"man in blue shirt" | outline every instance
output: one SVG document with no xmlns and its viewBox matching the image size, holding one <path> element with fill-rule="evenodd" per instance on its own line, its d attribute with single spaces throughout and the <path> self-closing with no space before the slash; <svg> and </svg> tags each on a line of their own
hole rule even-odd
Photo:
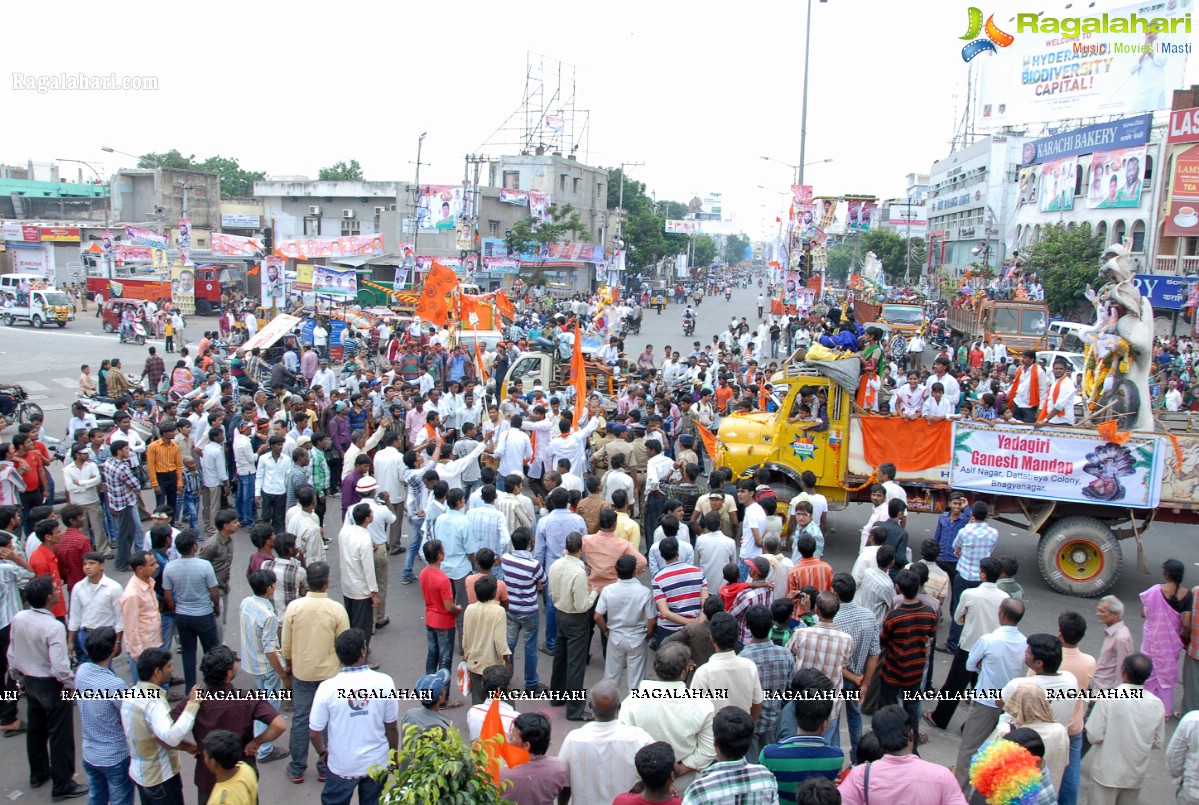
<svg viewBox="0 0 1199 805">
<path fill-rule="evenodd" d="M 569 510 L 569 493 L 561 486 L 550 492 L 545 501 L 550 512 L 537 522 L 534 543 L 535 558 L 546 575 L 554 561 L 564 555 L 567 536 L 574 531 L 583 534 L 588 533 L 587 525 L 581 516 Z M 552 655 L 556 649 L 557 640 L 556 625 L 557 617 L 547 583 L 543 589 L 546 612 L 546 640 L 543 652 Z"/>
<path fill-rule="evenodd" d="M 88 785 L 93 799 L 119 805 L 133 805 L 133 783 L 129 776 L 130 755 L 121 720 L 121 700 L 115 696 L 105 697 L 99 694 L 115 694 L 128 688 L 128 684 L 109 669 L 111 661 L 120 651 L 115 630 L 111 627 L 100 627 L 89 631 L 84 645 L 90 660 L 79 665 L 75 679 L 75 688 L 82 696 L 77 701 L 81 719 L 83 766 L 88 778 Z"/>
<path fill-rule="evenodd" d="M 446 496 L 447 512 L 436 520 L 437 537 L 443 544 L 445 555 L 440 568 L 451 581 L 455 602 L 460 608 L 457 617 L 456 635 L 459 642 L 457 650 L 461 651 L 463 613 L 468 603 L 465 579 L 473 571 L 477 546 L 471 532 L 470 523 L 465 514 L 465 496 L 462 489 L 450 489 Z"/>
<path fill-rule="evenodd" d="M 956 570 L 958 558 L 953 547 L 955 539 L 964 526 L 970 521 L 970 514 L 966 509 L 966 497 L 961 491 L 951 491 L 949 498 L 949 509 L 940 515 L 934 537 L 939 545 L 939 552 L 936 563 L 950 578 L 951 586 Z M 952 597 L 949 612 L 951 616 L 956 610 L 959 595 L 955 588 Z"/>
</svg>

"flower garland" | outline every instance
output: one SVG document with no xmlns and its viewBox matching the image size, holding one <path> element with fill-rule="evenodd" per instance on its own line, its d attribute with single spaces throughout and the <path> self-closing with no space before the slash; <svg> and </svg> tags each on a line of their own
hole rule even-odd
<svg viewBox="0 0 1199 805">
<path fill-rule="evenodd" d="M 1123 338 L 1119 338 L 1114 345 L 1101 359 L 1098 354 L 1100 346 L 1096 343 L 1088 344 L 1085 349 L 1082 395 L 1089 407 L 1094 408 L 1103 392 L 1104 382 L 1114 370 L 1122 375 L 1127 374 L 1131 365 L 1131 343 Z"/>
<path fill-rule="evenodd" d="M 1037 800 L 1042 787 L 1042 775 L 1036 759 L 1025 747 L 1011 741 L 999 739 L 987 745 L 975 755 L 970 768 L 970 781 L 977 791 L 985 797 L 988 805 L 1033 805 Z"/>
</svg>

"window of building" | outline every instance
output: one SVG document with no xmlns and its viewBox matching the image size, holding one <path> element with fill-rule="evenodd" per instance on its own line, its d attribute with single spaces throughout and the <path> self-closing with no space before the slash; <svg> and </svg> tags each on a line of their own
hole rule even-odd
<svg viewBox="0 0 1199 805">
<path fill-rule="evenodd" d="M 1146 154 L 1145 166 L 1144 179 L 1145 183 L 1152 179 L 1154 165 L 1152 156 Z"/>
<path fill-rule="evenodd" d="M 604 190 L 604 186 L 602 182 L 597 182 L 596 187 L 596 199 L 598 200 L 603 198 Z"/>
<path fill-rule="evenodd" d="M 496 220 L 488 220 L 488 231 L 490 237 L 498 237 L 499 233 L 500 221 Z"/>
<path fill-rule="evenodd" d="M 1100 238 L 1100 242 L 1105 246 L 1107 245 L 1107 240 L 1108 226 L 1106 221 L 1100 221 L 1095 228 L 1095 234 Z"/>
<path fill-rule="evenodd" d="M 570 178 L 568 174 L 560 174 L 560 186 L 559 188 L 561 192 L 565 193 L 567 186 L 567 180 Z"/>
<path fill-rule="evenodd" d="M 1075 179 L 1075 183 L 1074 194 L 1076 197 L 1082 195 L 1084 179 L 1084 171 L 1081 165 L 1076 163 L 1074 167 Z"/>
<path fill-rule="evenodd" d="M 1127 229 L 1124 221 L 1116 221 L 1112 228 L 1112 235 L 1111 244 L 1122 244 L 1124 240 Z"/>
<path fill-rule="evenodd" d="M 306 216 L 304 219 L 304 236 L 321 236 L 321 218 L 318 216 Z"/>
<path fill-rule="evenodd" d="M 1138 220 L 1133 223 L 1132 230 L 1132 242 L 1130 251 L 1134 253 L 1141 253 L 1145 251 L 1146 226 L 1144 220 Z"/>
<path fill-rule="evenodd" d="M 341 222 L 341 236 L 346 237 L 359 235 L 361 231 L 361 222 L 357 219 L 343 219 Z"/>
<path fill-rule="evenodd" d="M 520 175 L 519 171 L 507 171 L 503 171 L 503 188 L 508 189 L 515 190 L 519 189 Z"/>
<path fill-rule="evenodd" d="M 579 192 L 582 179 L 577 177 L 573 179 L 573 193 L 577 196 Z"/>
</svg>

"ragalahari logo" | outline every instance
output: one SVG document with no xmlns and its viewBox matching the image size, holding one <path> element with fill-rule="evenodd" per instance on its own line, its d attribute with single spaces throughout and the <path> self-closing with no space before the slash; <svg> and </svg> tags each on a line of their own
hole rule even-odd
<svg viewBox="0 0 1199 805">
<path fill-rule="evenodd" d="M 997 53 L 996 47 L 1007 47 L 1014 42 L 1014 37 L 998 28 L 994 21 L 994 15 L 987 17 L 984 25 L 983 11 L 976 7 L 970 7 L 968 11 L 969 19 L 967 32 L 959 39 L 966 40 L 972 40 L 962 48 L 962 57 L 964 62 L 969 62 L 981 53 L 986 52 Z M 978 37 L 983 31 L 986 35 L 985 39 Z"/>
</svg>

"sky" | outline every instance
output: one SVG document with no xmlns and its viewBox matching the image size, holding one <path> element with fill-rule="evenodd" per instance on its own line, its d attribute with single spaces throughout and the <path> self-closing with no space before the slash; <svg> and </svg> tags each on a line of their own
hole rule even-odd
<svg viewBox="0 0 1199 805">
<path fill-rule="evenodd" d="M 34 3 L 5 9 L 6 28 L 27 33 L 5 39 L 9 71 L 24 76 L 74 74 L 157 77 L 159 90 L 31 92 L 6 81 L 0 98 L 7 122 L 0 143 L 0 164 L 49 163 L 60 158 L 86 160 L 105 176 L 136 161 L 100 150 L 103 145 L 135 154 L 176 148 L 185 154 L 235 156 L 246 169 L 315 178 L 319 168 L 341 160 L 359 159 L 368 180 L 412 180 L 418 136 L 425 131 L 421 183 L 454 183 L 463 175 L 463 155 L 513 152 L 485 143 L 521 105 L 528 58 L 574 65 L 576 108 L 589 110 L 589 149 L 578 158 L 594 165 L 645 163 L 626 170 L 660 197 L 683 201 L 698 193 L 723 192 L 725 208 L 755 240 L 773 229 L 794 172 L 763 154 L 793 165 L 800 160 L 805 2 L 760 2 L 742 6 L 632 2 L 540 6 L 498 2 L 361 4 L 342 14 L 336 4 L 215 2 L 180 6 L 125 0 L 119 13 L 98 13 L 94 4 L 68 0 L 55 6 L 56 24 Z M 960 56 L 969 0 L 898 3 L 879 0 L 813 2 L 807 143 L 805 182 L 818 194 L 903 195 L 907 173 L 927 173 L 933 161 L 946 155 L 964 106 L 967 69 Z M 67 163 L 63 175 L 75 176 L 79 166 Z M 1191 57 L 1188 73 L 1193 77 L 1199 57 Z"/>
</svg>

